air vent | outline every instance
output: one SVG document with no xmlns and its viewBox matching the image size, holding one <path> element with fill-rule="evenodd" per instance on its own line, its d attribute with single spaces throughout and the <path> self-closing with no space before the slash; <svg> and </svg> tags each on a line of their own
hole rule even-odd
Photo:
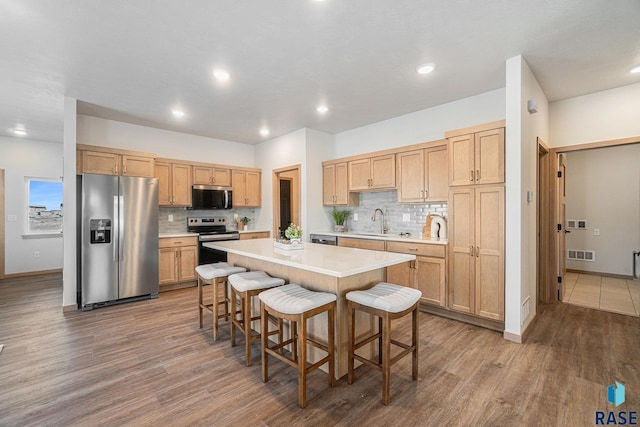
<svg viewBox="0 0 640 427">
<path fill-rule="evenodd" d="M 567 220 L 567 223 L 566 228 L 569 229 L 575 229 L 577 221 L 575 220 Z"/>
<path fill-rule="evenodd" d="M 588 261 L 592 262 L 595 261 L 595 252 L 587 250 L 573 250 L 571 249 L 567 251 L 567 259 L 571 260 L 584 261 Z"/>
</svg>

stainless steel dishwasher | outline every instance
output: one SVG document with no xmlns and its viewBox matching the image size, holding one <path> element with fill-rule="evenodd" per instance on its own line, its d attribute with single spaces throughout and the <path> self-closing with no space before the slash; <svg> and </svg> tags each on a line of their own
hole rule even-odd
<svg viewBox="0 0 640 427">
<path fill-rule="evenodd" d="M 314 243 L 337 246 L 337 236 L 330 235 L 312 234 L 310 235 L 311 243 Z"/>
</svg>

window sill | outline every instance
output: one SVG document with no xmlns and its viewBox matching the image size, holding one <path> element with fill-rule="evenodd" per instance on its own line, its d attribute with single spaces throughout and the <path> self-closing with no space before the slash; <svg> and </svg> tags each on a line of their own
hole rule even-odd
<svg viewBox="0 0 640 427">
<path fill-rule="evenodd" d="M 63 232 L 58 232 L 60 233 L 37 233 L 23 234 L 22 237 L 24 239 L 30 239 L 51 238 L 59 238 L 63 237 Z"/>
</svg>

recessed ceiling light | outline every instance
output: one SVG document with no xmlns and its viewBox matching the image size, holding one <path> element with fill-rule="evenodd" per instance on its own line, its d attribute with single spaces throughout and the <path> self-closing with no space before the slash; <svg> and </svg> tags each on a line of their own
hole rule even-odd
<svg viewBox="0 0 640 427">
<path fill-rule="evenodd" d="M 632 73 L 640 73 L 640 65 L 638 66 L 636 66 L 629 71 Z"/>
<path fill-rule="evenodd" d="M 184 117 L 185 114 L 184 111 L 178 109 L 174 109 L 173 108 L 172 113 L 175 116 L 173 117 L 179 118 Z"/>
<path fill-rule="evenodd" d="M 19 136 L 25 136 L 27 134 L 25 130 L 23 129 L 19 129 L 17 128 L 13 130 L 14 135 Z"/>
<path fill-rule="evenodd" d="M 325 105 L 321 105 L 317 107 L 317 111 L 322 114 L 328 112 L 328 107 Z"/>
<path fill-rule="evenodd" d="M 219 81 L 225 81 L 229 80 L 230 76 L 230 74 L 228 71 L 220 69 L 216 69 L 218 70 L 214 70 L 214 77 Z"/>
<path fill-rule="evenodd" d="M 261 136 L 265 137 L 269 135 L 270 133 L 269 129 L 265 128 L 261 128 L 260 131 L 259 130 Z"/>
<path fill-rule="evenodd" d="M 416 71 L 420 74 L 428 74 L 432 72 L 434 70 L 435 66 L 434 64 L 422 64 L 416 68 Z"/>
</svg>

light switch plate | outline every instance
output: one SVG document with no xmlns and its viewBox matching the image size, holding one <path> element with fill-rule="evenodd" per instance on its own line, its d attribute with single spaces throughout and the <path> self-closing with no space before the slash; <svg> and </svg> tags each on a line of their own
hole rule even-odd
<svg viewBox="0 0 640 427">
<path fill-rule="evenodd" d="M 174 220 L 174 218 L 172 214 L 169 214 L 168 216 L 168 220 L 169 222 L 173 222 Z"/>
<path fill-rule="evenodd" d="M 600 229 L 594 229 L 593 233 L 595 237 L 596 236 L 599 236 L 600 234 Z"/>
<path fill-rule="evenodd" d="M 410 214 L 406 213 L 404 214 L 403 215 L 403 221 L 405 222 L 409 222 L 410 220 Z"/>
<path fill-rule="evenodd" d="M 7 216 L 7 222 L 16 222 L 17 220 L 17 215 L 13 214 L 11 214 Z"/>
</svg>

